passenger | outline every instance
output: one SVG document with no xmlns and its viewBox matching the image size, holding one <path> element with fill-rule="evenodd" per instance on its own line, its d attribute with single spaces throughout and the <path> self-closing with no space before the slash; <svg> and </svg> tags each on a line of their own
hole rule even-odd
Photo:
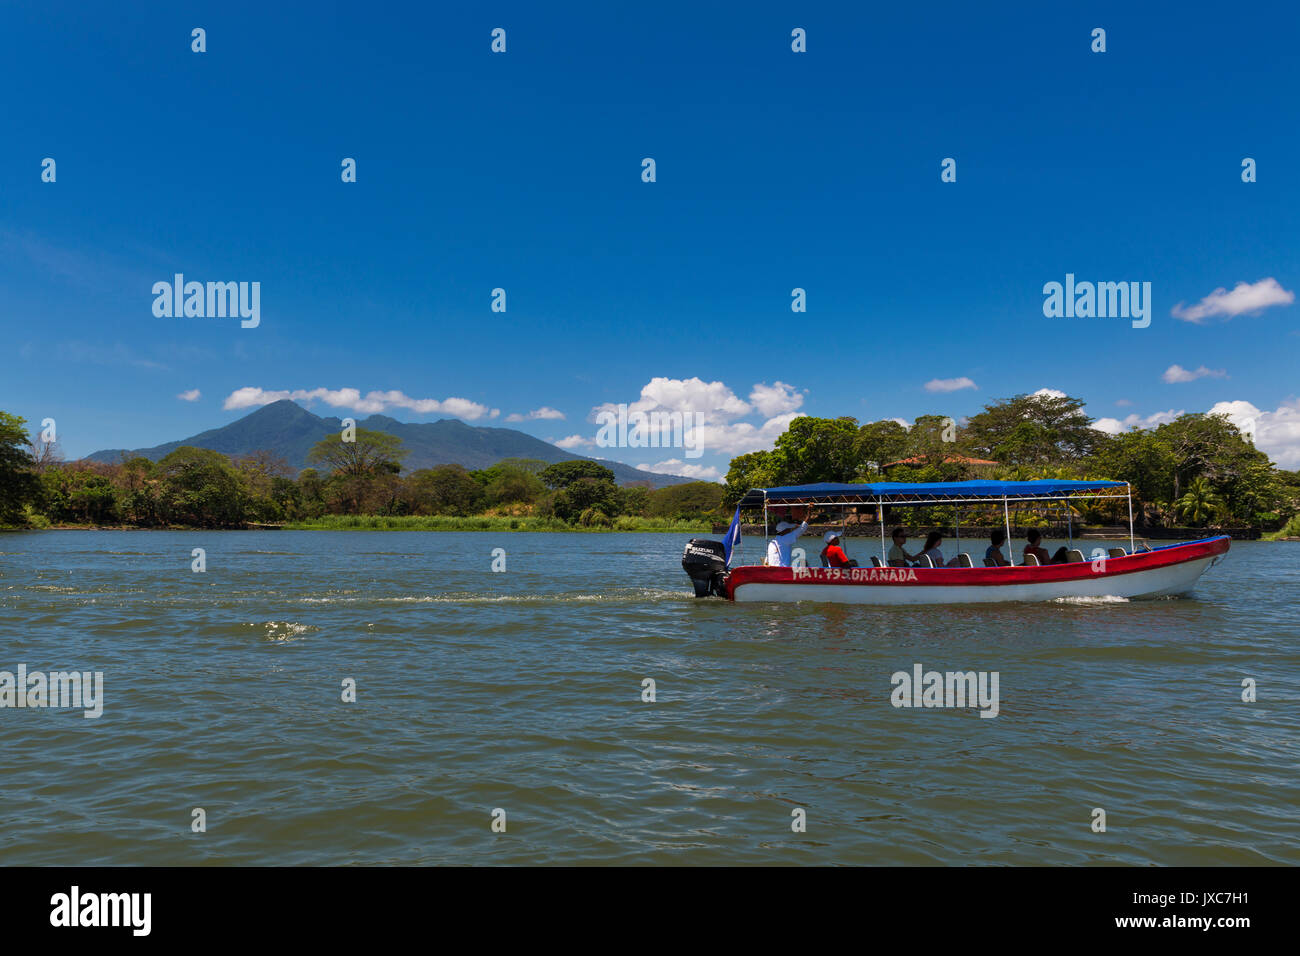
<svg viewBox="0 0 1300 956">
<path fill-rule="evenodd" d="M 904 546 L 907 540 L 904 528 L 898 527 L 892 531 L 892 545 L 888 553 L 887 563 L 891 567 L 909 567 L 920 556 L 908 553 Z"/>
<path fill-rule="evenodd" d="M 1000 550 L 1006 539 L 1006 532 L 1002 529 L 996 529 L 990 535 L 991 546 L 985 550 L 984 567 L 998 567 L 1010 565 Z"/>
<path fill-rule="evenodd" d="M 1035 529 L 1031 529 L 1027 534 L 1027 544 L 1024 550 L 1027 564 L 1027 557 L 1032 554 L 1037 558 L 1040 564 L 1047 564 L 1051 562 L 1048 552 L 1040 546 L 1041 536 L 1040 532 Z"/>
<path fill-rule="evenodd" d="M 823 566 L 834 568 L 855 568 L 859 567 L 858 561 L 849 559 L 841 546 L 839 534 L 833 531 L 827 531 L 824 536 L 826 545 L 821 552 L 821 557 L 823 561 Z"/>
<path fill-rule="evenodd" d="M 777 535 L 769 542 L 766 562 L 767 566 L 786 567 L 791 567 L 791 550 L 795 541 L 807 531 L 810 508 L 805 510 L 804 518 L 800 524 L 795 525 L 792 520 L 784 520 L 778 523 L 776 529 Z M 792 518 L 788 511 L 787 518 Z"/>
<path fill-rule="evenodd" d="M 943 540 L 940 532 L 930 532 L 927 537 L 925 547 L 917 556 L 917 560 L 913 567 L 924 567 L 929 566 L 921 559 L 928 556 L 936 568 L 944 567 L 945 563 L 939 546 Z"/>
</svg>

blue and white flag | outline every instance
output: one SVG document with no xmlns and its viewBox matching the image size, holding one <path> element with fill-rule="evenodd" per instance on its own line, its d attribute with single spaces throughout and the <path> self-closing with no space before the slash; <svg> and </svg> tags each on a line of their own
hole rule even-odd
<svg viewBox="0 0 1300 956">
<path fill-rule="evenodd" d="M 723 542 L 727 568 L 730 567 L 733 550 L 739 546 L 741 535 L 740 508 L 738 504 L 735 514 L 726 534 Z"/>
</svg>

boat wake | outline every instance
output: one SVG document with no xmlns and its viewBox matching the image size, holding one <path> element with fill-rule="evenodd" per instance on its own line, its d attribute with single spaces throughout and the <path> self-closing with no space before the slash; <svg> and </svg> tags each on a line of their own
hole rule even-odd
<svg viewBox="0 0 1300 956">
<path fill-rule="evenodd" d="M 1052 599 L 1050 603 L 1073 605 L 1100 605 L 1126 603 L 1131 603 L 1131 598 L 1113 595 L 1104 595 L 1100 596 L 1065 596 Z"/>
<path fill-rule="evenodd" d="M 642 587 L 613 589 L 602 593 L 579 593 L 491 595 L 467 592 L 436 595 L 382 596 L 341 596 L 300 598 L 298 602 L 307 604 L 439 604 L 466 605 L 607 603 L 624 603 L 628 604 L 670 600 L 689 602 L 694 600 L 690 592 L 657 588 Z"/>
</svg>

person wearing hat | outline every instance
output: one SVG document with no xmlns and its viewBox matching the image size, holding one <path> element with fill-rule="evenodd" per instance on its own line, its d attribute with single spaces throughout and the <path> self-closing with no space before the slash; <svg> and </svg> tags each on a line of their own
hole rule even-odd
<svg viewBox="0 0 1300 956">
<path fill-rule="evenodd" d="M 821 551 L 823 566 L 834 568 L 855 568 L 859 566 L 858 561 L 849 559 L 841 546 L 839 532 L 829 531 L 824 534 L 825 547 Z"/>
<path fill-rule="evenodd" d="M 808 513 L 811 509 L 805 509 L 805 516 L 801 523 L 797 525 L 792 520 L 783 520 L 778 523 L 776 529 L 776 536 L 769 541 L 766 562 L 767 566 L 786 567 L 791 567 L 791 550 L 796 540 L 808 530 Z M 787 511 L 787 519 L 791 516 Z"/>
</svg>

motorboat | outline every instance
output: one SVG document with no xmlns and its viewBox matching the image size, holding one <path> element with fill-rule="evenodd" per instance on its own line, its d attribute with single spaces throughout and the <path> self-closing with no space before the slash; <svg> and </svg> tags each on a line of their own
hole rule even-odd
<svg viewBox="0 0 1300 956">
<path fill-rule="evenodd" d="M 813 601 L 856 604 L 949 604 L 1101 598 L 1145 599 L 1185 595 L 1193 589 L 1200 577 L 1229 551 L 1230 538 L 1219 536 L 1154 548 L 1138 543 L 1133 529 L 1132 494 L 1129 484 L 1116 481 L 1072 481 L 1048 479 L 1028 481 L 973 481 L 928 483 L 820 484 L 752 489 L 740 501 L 726 542 L 691 540 L 682 561 L 699 597 L 714 595 L 738 602 Z M 1011 539 L 1010 506 L 1063 502 L 1069 515 L 1069 502 L 1084 498 L 1128 499 L 1129 547 L 1096 548 L 1087 555 L 1073 546 L 1072 523 L 1064 563 L 1041 565 L 1035 562 L 988 567 L 960 550 L 960 524 L 957 533 L 958 556 L 943 567 L 930 566 L 929 558 L 908 566 L 888 566 L 885 530 L 885 508 L 927 506 L 1000 506 L 1008 543 Z M 741 512 L 763 507 L 765 536 L 773 508 L 873 508 L 879 520 L 880 554 L 863 567 L 814 567 L 798 559 L 790 567 L 739 564 Z"/>
</svg>

